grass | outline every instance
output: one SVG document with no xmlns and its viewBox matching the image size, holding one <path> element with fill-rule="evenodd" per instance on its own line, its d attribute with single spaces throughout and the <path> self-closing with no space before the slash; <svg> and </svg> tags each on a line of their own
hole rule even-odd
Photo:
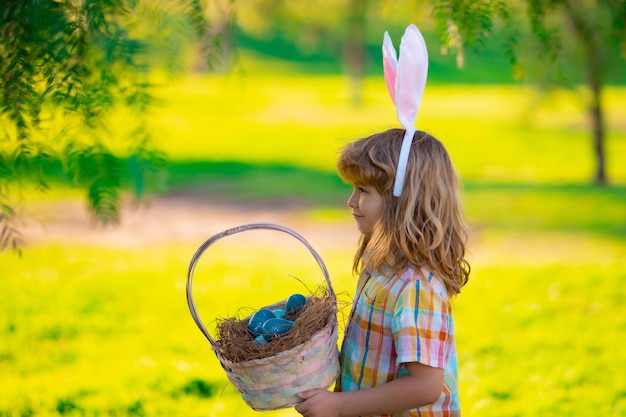
<svg viewBox="0 0 626 417">
<path fill-rule="evenodd" d="M 620 299 L 624 294 L 617 283 L 625 274 L 623 261 L 599 266 L 596 260 L 589 259 L 564 266 L 564 258 L 557 258 L 545 263 L 528 258 L 530 262 L 520 262 L 516 265 L 482 265 L 474 281 L 457 305 L 458 327 L 467 329 L 460 331 L 458 345 L 471 345 L 472 349 L 463 352 L 460 358 L 462 373 L 465 380 L 465 410 L 470 415 L 565 415 L 569 416 L 590 415 L 624 415 L 626 411 L 624 376 L 615 367 L 626 359 L 619 341 L 623 336 L 626 324 L 624 315 L 619 309 Z M 544 250 L 555 250 L 549 245 L 539 245 Z"/>
<path fill-rule="evenodd" d="M 583 106 L 570 92 L 540 98 L 525 87 L 456 86 L 429 86 L 419 118 L 420 126 L 440 137 L 448 149 L 464 181 L 464 202 L 475 232 L 470 253 L 473 272 L 469 284 L 455 302 L 463 415 L 500 416 L 626 415 L 626 378 L 622 370 L 626 355 L 622 347 L 626 326 L 622 301 L 626 295 L 626 127 L 620 117 L 626 107 L 626 90 L 617 88 L 607 90 L 610 187 L 589 186 L 593 166 Z M 31 245 L 22 256 L 0 252 L 0 416 L 190 416 L 254 415 L 228 383 L 207 342 L 195 326 L 185 304 L 185 272 L 199 242 L 117 247 L 62 242 Z M 349 220 L 342 206 L 349 189 L 337 179 L 333 168 L 337 150 L 346 140 L 397 124 L 381 80 L 366 79 L 362 107 L 350 107 L 344 80 L 336 76 L 189 79 L 162 89 L 163 107 L 155 113 L 155 128 L 171 158 L 168 193 L 201 193 L 208 202 L 285 203 L 296 200 L 309 223 L 331 225 Z M 212 256 L 198 269 L 195 294 L 205 320 L 268 304 L 301 287 L 287 276 L 291 274 L 317 282 L 307 255 L 293 245 L 270 246 L 245 239 L 210 249 Z M 318 248 L 330 271 L 334 288 L 346 299 L 355 290 L 350 268 L 353 247 L 322 246 Z M 75 195 L 73 190 L 45 195 L 47 200 Z M 269 416 L 295 416 L 293 409 L 264 413 Z M 30 203 L 43 197 L 25 196 Z"/>
<path fill-rule="evenodd" d="M 184 272 L 195 245 L 161 245 L 124 249 L 65 245 L 30 248 L 21 259 L 4 253 L 2 283 L 4 312 L 0 324 L 3 335 L 0 353 L 1 415 L 225 415 L 252 415 L 226 380 L 215 358 L 188 314 L 184 300 Z M 618 365 L 626 359 L 620 342 L 626 329 L 626 318 L 620 304 L 626 294 L 622 284 L 626 276 L 623 240 L 561 232 L 504 232 L 489 230 L 473 246 L 471 282 L 455 303 L 463 405 L 467 415 L 626 415 L 626 381 Z M 211 252 L 196 274 L 195 297 L 203 318 L 209 323 L 212 318 L 234 313 L 233 309 L 265 305 L 295 290 L 283 286 L 290 281 L 281 268 L 316 282 L 301 271 L 303 257 L 289 251 L 287 255 L 257 243 L 256 247 L 227 246 Z M 337 291 L 352 291 L 353 279 L 348 273 L 350 249 L 322 250 Z M 295 415 L 285 411 L 267 415 Z"/>
<path fill-rule="evenodd" d="M 287 165 L 333 171 L 338 149 L 351 139 L 398 125 L 387 91 L 379 78 L 365 79 L 361 106 L 350 106 L 350 93 L 347 81 L 340 77 L 316 77 L 313 84 L 310 78 L 261 76 L 253 78 L 232 76 L 224 79 L 209 78 L 195 79 L 162 89 L 166 105 L 155 114 L 155 123 L 162 136 L 162 144 L 173 160 L 230 161 L 239 163 Z M 527 87 L 513 86 L 431 86 L 427 88 L 417 126 L 432 133 L 445 143 L 463 178 L 492 182 L 506 181 L 527 182 L 588 182 L 591 178 L 594 165 L 587 117 L 580 93 L 566 92 L 538 95 Z M 609 88 L 606 92 L 608 173 L 615 183 L 626 183 L 626 144 L 623 139 L 625 127 L 621 115 L 626 101 L 623 88 Z M 569 160 L 575 166 L 565 167 Z"/>
</svg>

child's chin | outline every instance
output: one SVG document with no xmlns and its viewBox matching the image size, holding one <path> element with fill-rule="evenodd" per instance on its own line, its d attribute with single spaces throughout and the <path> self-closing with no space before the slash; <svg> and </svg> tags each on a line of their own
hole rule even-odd
<svg viewBox="0 0 626 417">
<path fill-rule="evenodd" d="M 357 222 L 357 227 L 360 233 L 364 235 L 370 235 L 371 233 L 371 229 Z"/>
</svg>

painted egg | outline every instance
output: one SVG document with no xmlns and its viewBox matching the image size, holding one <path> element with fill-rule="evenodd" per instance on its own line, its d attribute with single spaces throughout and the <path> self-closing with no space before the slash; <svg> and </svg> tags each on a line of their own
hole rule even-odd
<svg viewBox="0 0 626 417">
<path fill-rule="evenodd" d="M 294 323 L 293 321 L 288 320 L 280 318 L 271 318 L 264 323 L 262 327 L 262 332 L 266 340 L 271 340 L 275 337 L 287 333 L 291 329 Z"/>
<path fill-rule="evenodd" d="M 250 318 L 248 324 L 248 329 L 255 337 L 263 333 L 263 325 L 266 321 L 275 317 L 274 313 L 268 309 L 263 308 L 256 311 Z"/>
<path fill-rule="evenodd" d="M 267 344 L 268 342 L 263 335 L 258 335 L 254 340 L 254 344 L 257 345 Z"/>
<path fill-rule="evenodd" d="M 282 309 L 275 309 L 277 310 L 273 310 L 275 317 L 279 318 L 283 318 L 286 314 L 286 310 Z"/>
<path fill-rule="evenodd" d="M 286 306 L 286 310 L 287 314 L 289 314 L 297 310 L 303 306 L 304 306 L 307 300 L 307 299 L 304 295 L 300 294 L 293 294 L 287 299 Z"/>
</svg>

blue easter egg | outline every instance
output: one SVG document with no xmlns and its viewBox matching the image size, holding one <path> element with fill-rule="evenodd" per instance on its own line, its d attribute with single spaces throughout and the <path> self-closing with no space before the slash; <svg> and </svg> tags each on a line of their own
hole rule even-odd
<svg viewBox="0 0 626 417">
<path fill-rule="evenodd" d="M 283 318 L 286 314 L 286 310 L 282 309 L 275 309 L 277 310 L 273 310 L 275 317 L 279 318 Z"/>
<path fill-rule="evenodd" d="M 288 315 L 289 314 L 299 309 L 306 304 L 307 299 L 304 295 L 300 294 L 292 294 L 287 300 L 285 309 Z"/>
<path fill-rule="evenodd" d="M 267 344 L 268 342 L 263 335 L 258 335 L 254 340 L 254 344 L 257 345 Z"/>
<path fill-rule="evenodd" d="M 264 323 L 262 327 L 263 336 L 264 336 L 266 340 L 271 340 L 275 337 L 287 333 L 291 329 L 294 323 L 293 321 L 288 320 L 280 318 L 271 318 Z"/>
<path fill-rule="evenodd" d="M 275 318 L 274 314 L 270 309 L 263 308 L 256 311 L 250 318 L 248 324 L 248 329 L 255 337 L 263 333 L 262 329 L 265 322 L 270 319 Z"/>
</svg>

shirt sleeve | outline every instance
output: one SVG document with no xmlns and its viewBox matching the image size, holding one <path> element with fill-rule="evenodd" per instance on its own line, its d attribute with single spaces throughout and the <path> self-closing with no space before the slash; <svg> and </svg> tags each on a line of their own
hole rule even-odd
<svg viewBox="0 0 626 417">
<path fill-rule="evenodd" d="M 444 287 L 431 275 L 427 278 L 419 278 L 411 280 L 399 295 L 396 302 L 392 323 L 394 341 L 397 354 L 397 364 L 412 362 L 418 362 L 431 367 L 444 368 L 445 364 L 445 353 L 450 339 L 449 334 L 451 327 L 451 304 Z"/>
</svg>

